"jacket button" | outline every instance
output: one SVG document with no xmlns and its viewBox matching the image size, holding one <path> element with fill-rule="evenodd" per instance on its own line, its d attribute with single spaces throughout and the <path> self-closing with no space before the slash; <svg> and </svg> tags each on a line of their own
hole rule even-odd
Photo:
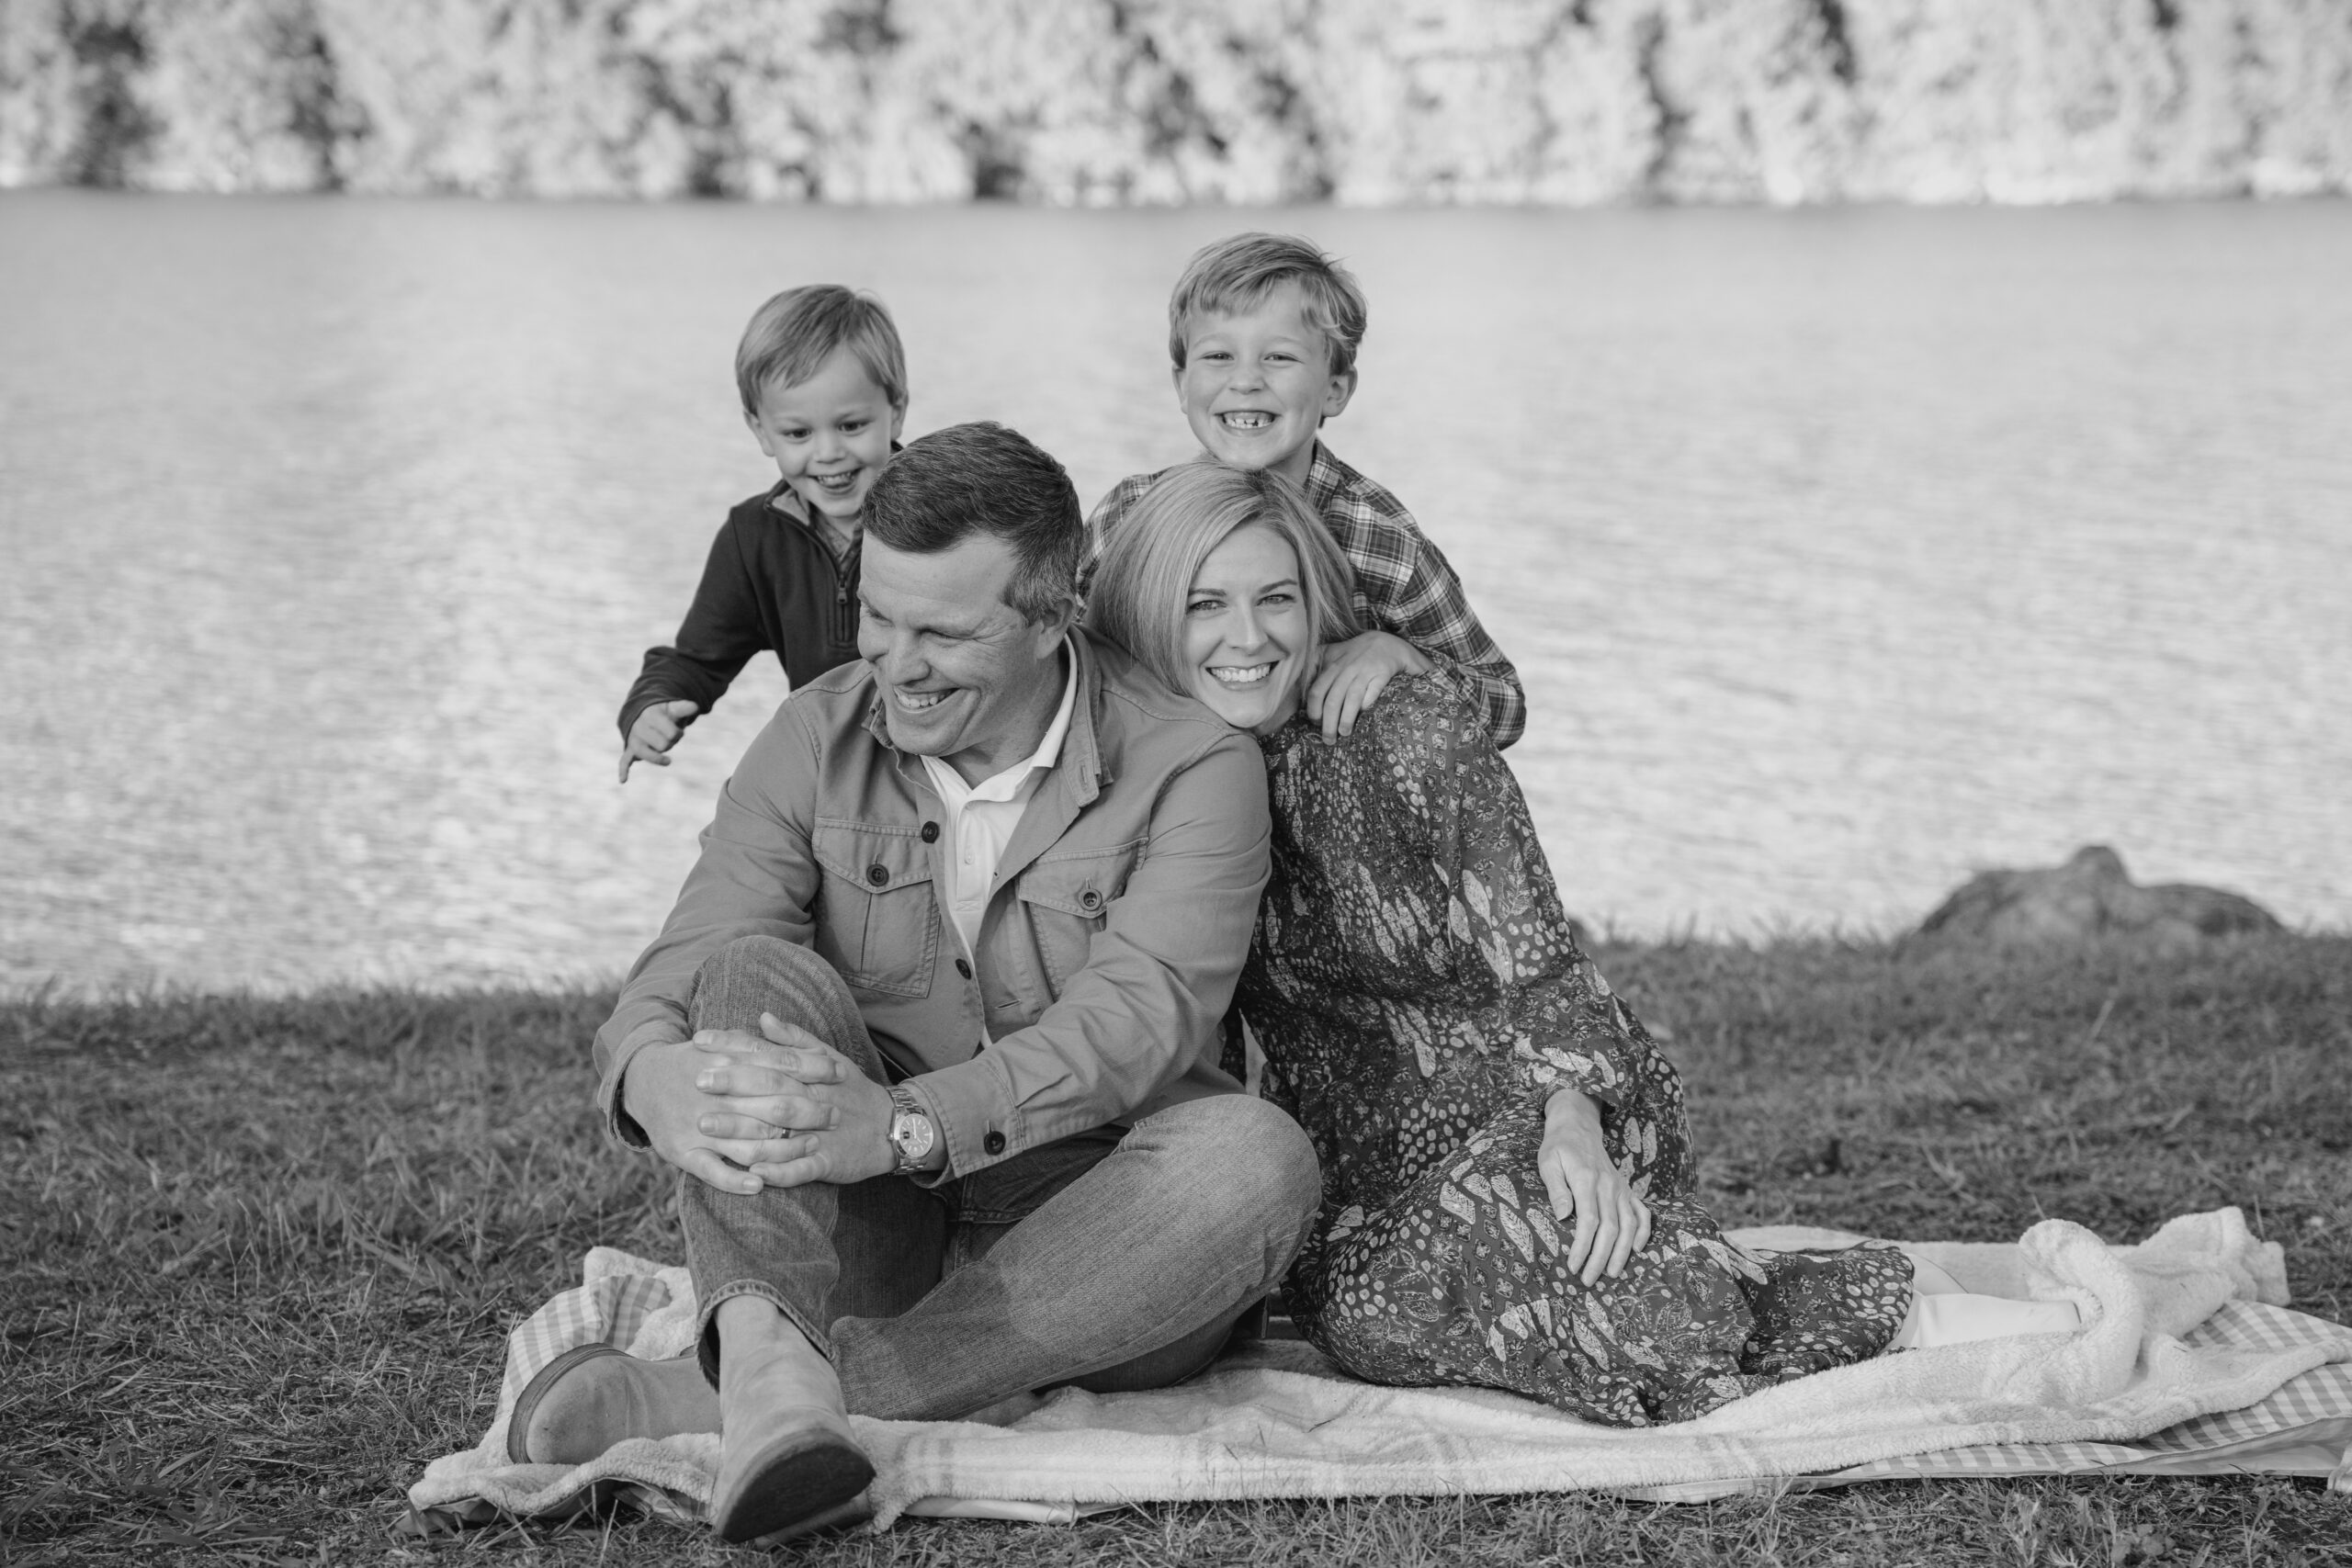
<svg viewBox="0 0 2352 1568">
<path fill-rule="evenodd" d="M 973 971 L 968 962 L 961 957 L 955 960 L 955 966 L 959 976 L 967 980 L 971 978 Z"/>
<path fill-rule="evenodd" d="M 935 842 L 940 835 L 939 824 L 928 821 L 922 824 L 920 834 L 922 841 L 928 843 Z"/>
<path fill-rule="evenodd" d="M 1101 894 L 1091 886 L 1080 893 L 1079 900 L 1081 907 L 1091 911 L 1100 907 L 1102 901 Z"/>
<path fill-rule="evenodd" d="M 989 1131 L 983 1139 L 983 1147 L 985 1152 L 990 1155 L 1001 1154 L 1005 1145 L 1005 1138 L 1000 1131 Z"/>
<path fill-rule="evenodd" d="M 866 872 L 866 877 L 870 884 L 878 886 L 886 885 L 889 879 L 889 874 L 885 866 L 877 863 L 869 866 Z"/>
</svg>

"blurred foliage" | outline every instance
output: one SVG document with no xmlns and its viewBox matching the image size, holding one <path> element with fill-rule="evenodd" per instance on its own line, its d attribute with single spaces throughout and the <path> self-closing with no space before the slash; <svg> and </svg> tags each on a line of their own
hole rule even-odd
<svg viewBox="0 0 2352 1568">
<path fill-rule="evenodd" d="M 1011 197 L 1053 203 L 1281 202 L 2020 201 L 2352 190 L 2352 10 L 2336 0 L 9 0 L 0 22 L 0 186 L 65 183 L 171 190 L 349 190 L 560 197 L 728 195 L 856 202 Z"/>
</svg>

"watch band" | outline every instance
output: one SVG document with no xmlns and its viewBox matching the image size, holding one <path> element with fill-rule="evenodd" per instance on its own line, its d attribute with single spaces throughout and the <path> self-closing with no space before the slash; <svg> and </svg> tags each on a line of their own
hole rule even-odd
<svg viewBox="0 0 2352 1568">
<path fill-rule="evenodd" d="M 895 1110 L 887 1135 L 896 1156 L 894 1174 L 904 1176 L 920 1173 L 922 1162 L 932 1151 L 936 1142 L 936 1132 L 932 1117 L 912 1093 L 899 1085 L 888 1089 Z"/>
</svg>

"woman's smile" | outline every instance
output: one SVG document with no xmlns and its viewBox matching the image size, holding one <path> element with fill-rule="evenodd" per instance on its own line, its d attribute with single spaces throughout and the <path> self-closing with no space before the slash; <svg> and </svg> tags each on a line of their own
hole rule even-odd
<svg viewBox="0 0 2352 1568">
<path fill-rule="evenodd" d="M 1272 529 L 1253 524 L 1234 530 L 1204 559 L 1187 596 L 1184 626 L 1186 663 L 1195 671 L 1192 694 L 1229 724 L 1263 734 L 1280 728 L 1297 708 L 1304 674 L 1314 661 L 1312 633 L 1300 588 L 1298 561 L 1290 545 Z"/>
</svg>

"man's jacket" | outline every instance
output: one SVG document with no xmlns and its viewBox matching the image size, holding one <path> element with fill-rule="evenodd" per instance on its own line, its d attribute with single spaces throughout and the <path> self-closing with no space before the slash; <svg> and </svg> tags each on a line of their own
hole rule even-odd
<svg viewBox="0 0 2352 1568">
<path fill-rule="evenodd" d="M 595 1043 L 600 1104 L 617 1135 L 639 1145 L 643 1134 L 617 1112 L 616 1092 L 630 1055 L 649 1044 L 687 1038 L 687 1007 L 699 964 L 731 940 L 756 932 L 814 947 L 848 982 L 878 1048 L 933 1110 L 954 1175 L 966 1175 L 1044 1143 L 1238 1086 L 1216 1067 L 1218 1025 L 1246 955 L 1268 866 L 1269 823 L 1263 761 L 1255 741 L 1160 684 L 1115 647 L 1074 630 L 1069 641 L 1080 682 L 1059 761 L 1039 784 L 1003 856 L 969 964 L 938 894 L 944 814 L 920 760 L 892 748 L 871 666 L 847 664 L 793 694 L 743 756 L 701 839 L 701 854 L 659 937 L 637 963 Z"/>
</svg>

